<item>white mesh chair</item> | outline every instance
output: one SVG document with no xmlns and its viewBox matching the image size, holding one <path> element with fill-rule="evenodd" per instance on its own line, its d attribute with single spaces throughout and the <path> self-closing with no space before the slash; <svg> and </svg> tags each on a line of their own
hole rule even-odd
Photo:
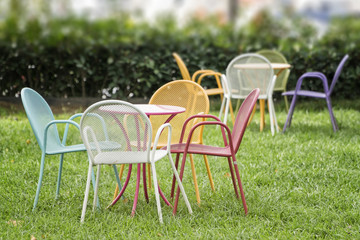
<svg viewBox="0 0 360 240">
<path fill-rule="evenodd" d="M 245 98 L 253 89 L 258 88 L 260 89 L 260 94 L 259 96 L 260 104 L 264 104 L 264 100 L 268 100 L 270 123 L 272 135 L 274 135 L 276 129 L 278 132 L 278 127 L 272 98 L 274 86 L 276 81 L 276 76 L 275 76 L 270 62 L 263 56 L 256 54 L 243 54 L 233 59 L 229 64 L 226 70 L 226 76 L 222 74 L 222 81 L 224 92 L 224 96 L 220 111 L 219 117 L 220 119 L 225 108 L 223 123 L 227 123 L 227 119 L 229 110 L 229 106 L 231 103 L 231 99 L 236 99 L 240 100 Z M 264 122 L 264 116 L 263 107 L 260 105 L 261 115 L 261 123 Z M 262 131 L 262 126 L 259 127 Z"/>
<path fill-rule="evenodd" d="M 155 166 L 155 162 L 168 155 L 170 164 L 181 189 L 185 202 L 190 213 L 192 213 L 191 207 L 179 178 L 170 153 L 171 127 L 169 123 L 163 125 L 159 128 L 155 137 L 154 144 L 156 146 L 161 133 L 166 128 L 168 128 L 168 150 L 158 150 L 154 147 L 151 151 L 152 137 L 152 127 L 149 118 L 140 110 L 136 106 L 126 102 L 117 100 L 109 100 L 96 103 L 90 106 L 83 114 L 80 124 L 80 133 L 89 156 L 89 167 L 84 200 L 81 218 L 81 222 L 84 222 L 90 186 L 91 173 L 93 166 L 98 166 L 96 180 L 94 198 L 94 207 L 96 206 L 99 181 L 101 165 L 124 164 L 131 164 L 150 163 L 154 181 L 155 195 L 160 223 L 162 223 L 162 217 L 156 173 Z M 112 149 L 108 147 L 101 147 L 105 144 L 99 144 L 99 142 L 103 142 L 107 140 L 118 143 L 121 147 Z M 123 193 L 126 188 L 129 181 L 130 173 L 128 177 L 118 197 Z M 135 201 L 137 198 L 139 190 L 138 186 L 139 180 L 139 176 L 135 195 L 134 206 L 136 207 Z M 103 131 L 104 127 L 107 131 Z"/>
</svg>

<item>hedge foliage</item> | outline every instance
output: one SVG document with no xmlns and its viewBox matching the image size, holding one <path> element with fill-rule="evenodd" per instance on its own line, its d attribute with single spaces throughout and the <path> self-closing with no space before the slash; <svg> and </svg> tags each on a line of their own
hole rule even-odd
<svg viewBox="0 0 360 240">
<path fill-rule="evenodd" d="M 45 22 L 38 19 L 33 19 L 21 25 L 13 17 L 0 22 L 0 96 L 17 96 L 23 87 L 28 86 L 40 91 L 44 96 L 63 97 L 97 97 L 127 99 L 133 97 L 149 98 L 157 88 L 169 81 L 181 78 L 180 72 L 171 54 L 176 51 L 181 55 L 190 71 L 206 68 L 224 72 L 229 61 L 238 54 L 257 51 L 264 48 L 276 49 L 282 52 L 293 66 L 287 89 L 294 88 L 297 78 L 306 71 L 319 70 L 325 73 L 331 79 L 338 63 L 347 52 L 350 56 L 350 60 L 346 65 L 334 95 L 341 98 L 354 98 L 360 96 L 359 65 L 357 61 L 359 57 L 360 25 L 356 18 L 340 19 L 333 22 L 328 32 L 320 39 L 316 38 L 314 29 L 296 19 L 286 22 L 281 19 L 274 19 L 264 13 L 246 26 L 238 26 L 230 24 L 221 24 L 214 18 L 203 20 L 193 20 L 185 26 L 179 27 L 171 17 L 159 19 L 156 25 L 135 22 L 127 17 L 90 21 L 71 17 L 63 19 L 49 19 Z M 320 81 L 307 81 L 306 88 L 320 90 L 322 86 Z M 205 85 L 212 85 L 214 81 L 204 81 Z"/>
</svg>

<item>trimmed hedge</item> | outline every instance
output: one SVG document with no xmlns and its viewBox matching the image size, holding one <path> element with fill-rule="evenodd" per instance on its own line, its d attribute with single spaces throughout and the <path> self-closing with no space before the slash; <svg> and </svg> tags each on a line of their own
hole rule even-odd
<svg viewBox="0 0 360 240">
<path fill-rule="evenodd" d="M 204 68 L 214 69 L 223 72 L 232 58 L 241 53 L 257 51 L 264 48 L 279 49 L 293 66 L 288 85 L 288 89 L 294 88 L 297 79 L 303 72 L 317 70 L 324 72 L 331 79 L 337 66 L 344 54 L 350 54 L 350 60 L 346 65 L 334 92 L 334 97 L 345 98 L 357 98 L 360 94 L 359 67 L 357 63 L 359 56 L 359 25 L 355 19 L 342 19 L 334 22 L 329 32 L 319 40 L 314 39 L 314 29 L 295 20 L 290 28 L 264 14 L 248 25 L 237 29 L 231 24 L 220 24 L 214 19 L 209 19 L 205 22 L 196 20 L 182 28 L 177 27 L 175 22 L 170 18 L 163 19 L 155 26 L 143 23 L 135 23 L 127 17 L 90 22 L 83 19 L 70 18 L 64 19 L 52 19 L 43 24 L 36 19 L 30 21 L 22 28 L 12 19 L 8 19 L 0 25 L 0 90 L 1 96 L 17 96 L 23 87 L 28 86 L 41 92 L 44 96 L 63 97 L 95 97 L 127 99 L 133 97 L 149 98 L 157 88 L 169 81 L 181 78 L 180 72 L 171 54 L 178 51 L 191 72 Z M 320 81 L 307 81 L 305 87 L 315 90 L 320 90 L 322 86 Z M 215 81 L 204 81 L 205 85 L 212 85 Z M 342 27 L 346 21 L 346 28 Z"/>
</svg>

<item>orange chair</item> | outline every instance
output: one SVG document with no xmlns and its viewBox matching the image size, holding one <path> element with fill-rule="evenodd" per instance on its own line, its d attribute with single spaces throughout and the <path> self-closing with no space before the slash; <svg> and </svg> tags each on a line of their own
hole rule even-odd
<svg viewBox="0 0 360 240">
<path fill-rule="evenodd" d="M 205 91 L 208 96 L 213 95 L 223 95 L 223 91 L 220 80 L 221 74 L 221 73 L 213 71 L 208 69 L 204 70 L 199 70 L 197 71 L 191 76 L 185 64 L 181 58 L 177 53 L 173 53 L 173 57 L 174 57 L 180 70 L 183 79 L 186 80 L 191 80 L 200 84 L 203 78 L 209 76 L 214 76 L 217 83 L 217 88 L 206 89 Z"/>
</svg>

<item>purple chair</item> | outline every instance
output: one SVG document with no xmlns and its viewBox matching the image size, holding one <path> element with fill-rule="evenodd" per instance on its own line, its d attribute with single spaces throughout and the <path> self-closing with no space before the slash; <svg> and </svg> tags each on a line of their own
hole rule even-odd
<svg viewBox="0 0 360 240">
<path fill-rule="evenodd" d="M 292 100 L 286 121 L 283 130 L 284 133 L 287 127 L 290 127 L 293 114 L 296 102 L 297 96 L 303 96 L 326 99 L 327 105 L 331 120 L 334 132 L 338 131 L 338 127 L 333 113 L 330 96 L 338 79 L 344 65 L 349 56 L 345 55 L 338 66 L 329 89 L 328 82 L 326 77 L 323 73 L 319 72 L 309 72 L 302 75 L 298 80 L 296 85 L 296 89 L 293 91 L 288 91 L 281 94 L 284 96 L 293 96 Z M 305 78 L 318 78 L 322 80 L 324 88 L 324 92 L 318 92 L 306 90 L 301 90 L 301 84 Z"/>
</svg>

